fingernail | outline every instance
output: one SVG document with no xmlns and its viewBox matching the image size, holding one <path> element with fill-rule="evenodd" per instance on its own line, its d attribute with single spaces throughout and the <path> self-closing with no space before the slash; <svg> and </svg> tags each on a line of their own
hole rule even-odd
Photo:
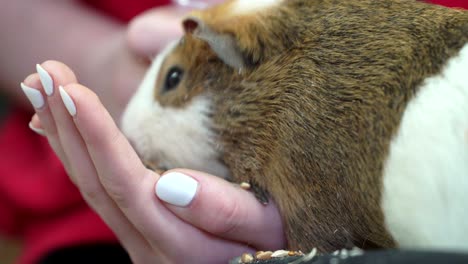
<svg viewBox="0 0 468 264">
<path fill-rule="evenodd" d="M 44 99 L 40 91 L 38 90 L 27 86 L 23 83 L 20 84 L 20 85 L 22 89 L 26 96 L 33 106 L 34 108 L 39 109 L 44 106 L 45 102 L 44 103 Z"/>
<path fill-rule="evenodd" d="M 185 207 L 189 205 L 193 199 L 196 193 L 198 186 L 198 182 L 191 177 L 181 173 L 177 172 L 172 172 L 162 176 L 158 181 L 155 188 L 156 195 L 162 200 L 170 204 L 181 207 Z"/>
<path fill-rule="evenodd" d="M 38 73 L 42 84 L 46 94 L 49 96 L 52 95 L 53 91 L 53 80 L 49 74 L 40 64 L 36 64 L 36 68 L 37 72 Z"/>
<path fill-rule="evenodd" d="M 42 136 L 45 136 L 45 131 L 43 129 L 37 128 L 32 125 L 32 122 L 29 123 L 29 128 L 33 131 Z"/>
<path fill-rule="evenodd" d="M 67 110 L 71 116 L 75 116 L 76 114 L 76 107 L 72 99 L 64 89 L 63 86 L 59 86 L 59 90 L 61 98 Z"/>
</svg>

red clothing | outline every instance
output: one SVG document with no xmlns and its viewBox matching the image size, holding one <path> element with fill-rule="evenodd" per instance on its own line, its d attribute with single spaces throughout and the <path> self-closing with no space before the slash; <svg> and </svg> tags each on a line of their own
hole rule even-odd
<svg viewBox="0 0 468 264">
<path fill-rule="evenodd" d="M 135 1 L 121 0 L 83 0 L 83 1 L 96 8 L 103 12 L 107 13 L 113 17 L 119 19 L 123 21 L 128 21 L 136 15 L 152 7 L 159 5 L 169 4 L 172 0 L 139 0 Z"/>
<path fill-rule="evenodd" d="M 24 241 L 23 253 L 19 263 L 33 263 L 46 253 L 57 248 L 83 243 L 98 242 L 115 242 L 116 238 L 95 213 L 90 210 L 82 199 L 79 192 L 69 180 L 62 166 L 49 146 L 46 139 L 29 130 L 28 125 L 31 115 L 20 110 L 15 110 L 4 124 L 0 132 L 0 232 L 14 234 L 22 237 Z M 154 1 L 150 0 L 129 1 L 121 0 L 86 0 L 89 4 L 123 21 L 127 21 L 144 10 L 157 5 L 166 4 L 169 0 Z M 433 3 L 442 4 L 447 6 L 468 8 L 468 0 L 432 0 Z"/>
<path fill-rule="evenodd" d="M 468 1 L 466 0 L 429 0 L 429 2 L 436 4 L 443 5 L 449 7 L 454 7 L 468 9 Z"/>
</svg>

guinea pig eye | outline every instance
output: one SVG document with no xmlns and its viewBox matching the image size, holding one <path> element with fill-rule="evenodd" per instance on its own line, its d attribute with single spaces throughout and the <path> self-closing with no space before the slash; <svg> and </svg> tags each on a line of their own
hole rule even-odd
<svg viewBox="0 0 468 264">
<path fill-rule="evenodd" d="M 180 67 L 176 66 L 174 66 L 170 68 L 166 76 L 165 82 L 164 83 L 163 92 L 166 92 L 171 90 L 177 87 L 182 79 L 183 75 L 183 71 Z"/>
</svg>

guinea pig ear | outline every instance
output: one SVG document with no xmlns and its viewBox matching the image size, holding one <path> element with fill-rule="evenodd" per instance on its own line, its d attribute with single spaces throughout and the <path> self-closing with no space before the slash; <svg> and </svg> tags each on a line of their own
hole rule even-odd
<svg viewBox="0 0 468 264">
<path fill-rule="evenodd" d="M 191 34 L 194 36 L 207 42 L 211 48 L 223 62 L 232 67 L 236 69 L 240 69 L 244 67 L 245 63 L 241 52 L 237 44 L 234 36 L 229 34 L 218 33 L 213 30 L 205 23 L 199 18 L 192 16 L 183 19 L 183 27 L 186 34 Z"/>
</svg>

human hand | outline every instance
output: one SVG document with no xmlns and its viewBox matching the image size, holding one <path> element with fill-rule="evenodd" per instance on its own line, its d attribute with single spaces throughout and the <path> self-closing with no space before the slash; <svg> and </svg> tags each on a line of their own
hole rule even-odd
<svg viewBox="0 0 468 264">
<path fill-rule="evenodd" d="M 280 215 L 273 202 L 266 206 L 261 205 L 252 194 L 219 178 L 199 172 L 188 170 L 173 170 L 161 176 L 145 168 L 135 152 L 115 124 L 95 93 L 78 83 L 74 74 L 68 67 L 58 62 L 49 61 L 42 64 L 42 84 L 37 73 L 28 76 L 24 81 L 23 89 L 37 110 L 30 125 L 45 134 L 54 150 L 62 161 L 73 182 L 77 185 L 89 205 L 96 211 L 115 233 L 135 263 L 226 263 L 228 259 L 246 252 L 280 249 L 286 245 Z M 54 92 L 49 97 L 44 92 L 44 87 Z M 158 194 L 165 202 L 158 198 L 153 191 L 157 185 Z"/>
</svg>

